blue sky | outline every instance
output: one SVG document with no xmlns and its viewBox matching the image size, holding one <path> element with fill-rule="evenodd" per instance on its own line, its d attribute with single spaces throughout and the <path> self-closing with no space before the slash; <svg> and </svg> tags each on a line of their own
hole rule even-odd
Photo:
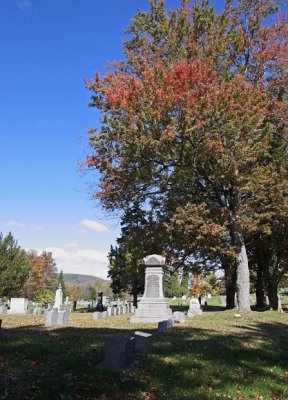
<svg viewBox="0 0 288 400">
<path fill-rule="evenodd" d="M 107 269 L 106 255 L 120 231 L 118 218 L 108 218 L 104 211 L 90 199 L 89 184 L 96 176 L 80 173 L 78 166 L 88 152 L 87 129 L 98 124 L 98 115 L 95 109 L 88 108 L 89 92 L 84 88 L 83 80 L 93 78 L 95 71 L 103 72 L 108 61 L 122 58 L 122 46 L 125 29 L 138 9 L 148 9 L 148 2 L 144 0 L 0 0 L 0 52 L 1 56 L 0 71 L 0 159 L 1 163 L 0 174 L 1 183 L 0 196 L 0 232 L 7 234 L 10 230 L 22 248 L 52 251 L 59 270 L 106 277 Z M 172 8 L 179 4 L 179 0 L 167 0 L 167 7 Z"/>
</svg>

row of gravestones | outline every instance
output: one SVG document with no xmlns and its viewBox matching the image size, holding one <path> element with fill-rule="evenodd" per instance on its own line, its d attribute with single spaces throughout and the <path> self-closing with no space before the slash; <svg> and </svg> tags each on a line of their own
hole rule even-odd
<svg viewBox="0 0 288 400">
<path fill-rule="evenodd" d="M 133 306 L 127 306 L 123 305 L 125 306 L 119 306 L 115 307 L 111 306 L 108 306 L 106 311 L 102 311 L 102 312 L 97 311 L 93 313 L 93 320 L 105 319 L 111 316 L 118 315 L 128 314 L 136 312 L 135 311 L 135 307 Z"/>
<path fill-rule="evenodd" d="M 146 332 L 136 331 L 131 337 L 120 334 L 115 334 L 105 338 L 104 349 L 104 359 L 97 367 L 101 369 L 130 369 L 134 366 L 135 358 L 134 353 L 152 353 L 152 335 Z M 186 316 L 184 312 L 175 311 L 171 318 L 158 322 L 158 331 L 159 333 L 170 331 L 177 322 L 185 324 Z M 193 316 L 201 314 L 200 304 L 198 309 L 193 311 Z"/>
</svg>

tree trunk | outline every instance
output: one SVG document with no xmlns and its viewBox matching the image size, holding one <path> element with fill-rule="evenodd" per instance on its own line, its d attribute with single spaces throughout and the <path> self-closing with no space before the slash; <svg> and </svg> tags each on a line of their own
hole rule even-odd
<svg viewBox="0 0 288 400">
<path fill-rule="evenodd" d="M 267 293 L 269 300 L 269 305 L 273 310 L 277 310 L 278 308 L 278 287 L 276 283 L 274 282 L 270 282 L 270 284 L 267 289 Z"/>
<path fill-rule="evenodd" d="M 138 296 L 137 298 L 137 293 L 134 293 L 133 296 L 133 307 L 134 305 L 137 309 L 137 302 Z"/>
<path fill-rule="evenodd" d="M 258 262 L 257 268 L 256 287 L 256 307 L 259 308 L 264 308 L 265 306 L 265 297 L 264 288 L 263 271 L 263 267 Z"/>
<path fill-rule="evenodd" d="M 247 256 L 246 249 L 244 242 L 242 241 L 239 252 L 237 260 L 237 280 L 236 284 L 237 290 L 237 299 L 239 311 L 246 312 L 251 311 L 250 304 L 250 281 L 248 264 L 248 260 Z"/>
<path fill-rule="evenodd" d="M 226 309 L 233 309 L 235 308 L 235 304 L 236 284 L 236 270 L 231 265 L 227 265 L 224 269 L 225 269 L 225 278 L 226 298 Z"/>
<path fill-rule="evenodd" d="M 75 313 L 77 305 L 77 301 L 73 301 L 73 310 Z"/>
</svg>

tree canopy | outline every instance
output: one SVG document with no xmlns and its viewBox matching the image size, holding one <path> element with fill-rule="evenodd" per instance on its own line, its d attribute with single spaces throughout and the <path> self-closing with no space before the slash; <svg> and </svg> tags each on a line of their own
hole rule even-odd
<svg viewBox="0 0 288 400">
<path fill-rule="evenodd" d="M 150 0 L 151 12 L 139 12 L 132 21 L 125 47 L 126 58 L 112 65 L 111 70 L 102 77 L 98 74 L 87 86 L 92 93 L 91 104 L 102 112 L 101 128 L 90 130 L 90 145 L 93 152 L 87 157 L 86 166 L 100 171 L 100 181 L 95 195 L 108 210 L 129 210 L 136 201 L 142 209 L 151 215 L 160 228 L 163 249 L 169 255 L 185 260 L 201 255 L 229 266 L 233 283 L 237 289 L 238 303 L 241 310 L 249 312 L 249 273 L 246 247 L 256 235 L 259 242 L 266 234 L 271 244 L 280 224 L 285 225 L 287 220 L 288 165 L 287 148 L 287 52 L 288 21 L 278 13 L 279 2 L 275 0 L 239 0 L 235 2 L 228 0 L 222 13 L 217 13 L 207 0 L 196 1 L 191 7 L 187 0 L 182 0 L 178 8 L 167 14 L 164 1 Z M 273 249 L 273 257 L 282 256 L 283 252 Z M 282 260 L 287 266 L 286 254 Z"/>
</svg>

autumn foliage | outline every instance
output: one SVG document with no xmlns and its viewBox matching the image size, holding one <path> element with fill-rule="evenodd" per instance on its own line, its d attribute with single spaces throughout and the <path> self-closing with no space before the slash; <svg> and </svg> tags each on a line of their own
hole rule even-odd
<svg viewBox="0 0 288 400">
<path fill-rule="evenodd" d="M 218 15 L 208 1 L 200 1 L 191 6 L 183 0 L 177 9 L 167 14 L 162 1 L 151 0 L 151 13 L 140 12 L 134 18 L 130 27 L 131 38 L 125 42 L 126 59 L 111 66 L 111 70 L 102 78 L 97 72 L 95 79 L 85 84 L 92 93 L 91 105 L 103 111 L 101 130 L 90 129 L 91 154 L 87 156 L 86 165 L 100 171 L 100 181 L 95 196 L 106 208 L 127 210 L 135 200 L 153 215 L 154 220 L 167 232 L 167 238 L 163 240 L 163 251 L 170 256 L 180 257 L 184 263 L 200 255 L 215 261 L 227 271 L 236 271 L 235 279 L 228 279 L 237 291 L 240 309 L 249 311 L 249 275 L 246 246 L 252 253 L 263 238 L 263 229 L 270 243 L 274 242 L 275 221 L 287 221 L 287 120 L 287 20 L 277 12 L 277 1 L 260 1 L 240 0 L 235 3 L 228 0 L 222 13 Z M 272 246 L 271 254 L 283 257 L 284 253 Z M 266 19 L 276 16 L 273 22 L 268 25 Z"/>
</svg>

